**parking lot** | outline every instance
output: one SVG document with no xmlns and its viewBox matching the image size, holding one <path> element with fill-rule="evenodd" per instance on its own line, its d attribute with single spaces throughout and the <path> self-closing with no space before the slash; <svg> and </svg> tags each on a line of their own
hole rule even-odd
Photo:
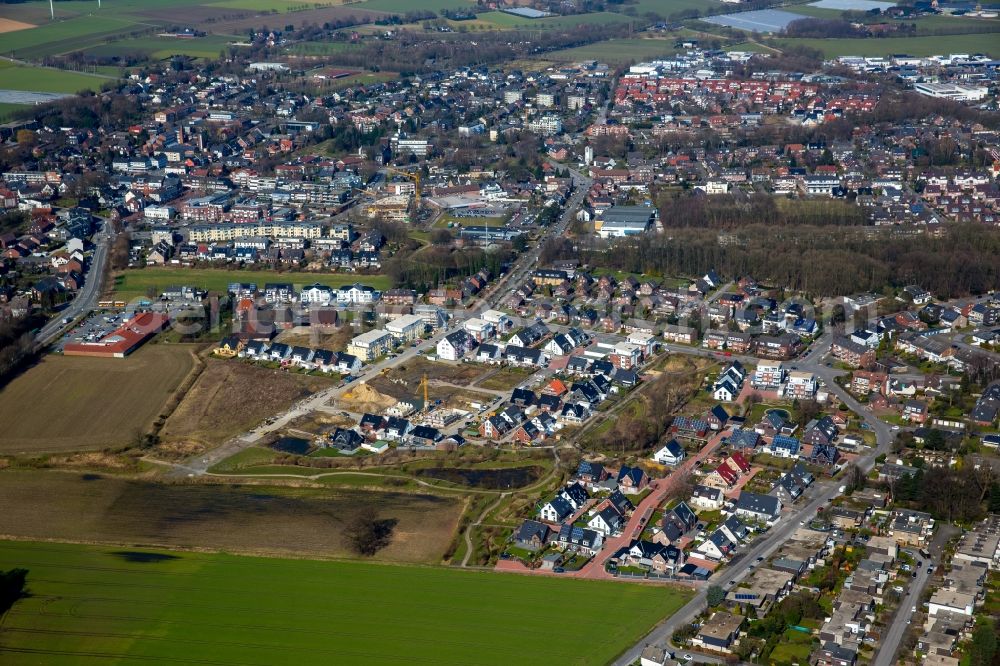
<svg viewBox="0 0 1000 666">
<path fill-rule="evenodd" d="M 75 327 L 63 335 L 52 348 L 56 351 L 62 353 L 65 344 L 73 342 L 98 342 L 123 324 L 125 317 L 125 310 L 105 310 L 92 312 Z"/>
</svg>

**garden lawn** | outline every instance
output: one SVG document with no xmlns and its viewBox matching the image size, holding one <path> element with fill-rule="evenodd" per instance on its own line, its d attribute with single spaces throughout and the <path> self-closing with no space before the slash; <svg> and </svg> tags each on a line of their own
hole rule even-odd
<svg viewBox="0 0 1000 666">
<path fill-rule="evenodd" d="M 927 36 L 874 39 L 778 39 L 768 42 L 780 48 L 787 48 L 793 46 L 805 46 L 819 50 L 828 58 L 853 55 L 860 56 L 886 56 L 898 53 L 904 53 L 914 56 L 925 56 L 944 53 L 960 52 L 965 53 L 984 53 L 995 57 L 1000 56 L 1000 41 L 997 34 L 986 33 L 939 36 Z"/>
<path fill-rule="evenodd" d="M 583 46 L 560 50 L 546 54 L 547 58 L 559 61 L 574 61 L 594 59 L 616 64 L 668 56 L 676 52 L 673 40 L 632 38 L 633 39 L 612 39 Z"/>
<path fill-rule="evenodd" d="M 351 8 L 358 8 L 368 10 L 403 14 L 417 10 L 437 12 L 443 9 L 454 10 L 477 10 L 477 5 L 469 0 L 422 0 L 418 3 L 411 0 L 368 0 L 355 5 L 351 4 Z"/>
<path fill-rule="evenodd" d="M 387 275 L 363 275 L 348 273 L 325 273 L 254 271 L 215 269 L 167 268 L 145 268 L 126 271 L 115 279 L 114 289 L 116 298 L 127 300 L 132 298 L 145 297 L 151 288 L 159 294 L 167 287 L 173 285 L 188 285 L 216 292 L 225 292 L 229 284 L 236 282 L 256 283 L 260 289 L 266 283 L 291 283 L 300 287 L 316 283 L 336 287 L 357 282 L 382 290 L 390 288 L 391 284 Z"/>
<path fill-rule="evenodd" d="M 7 122 L 13 119 L 15 114 L 20 111 L 30 108 L 30 105 L 22 104 L 0 103 L 0 122 Z"/>
<path fill-rule="evenodd" d="M 86 655 L 98 662 L 209 661 L 214 664 L 414 664 L 457 665 L 606 664 L 688 599 L 684 593 L 661 587 L 607 581 L 590 581 L 354 562 L 269 559 L 227 555 L 27 542 L 0 542 L 0 569 L 27 567 L 30 596 L 19 601 L 5 617 L 0 651 L 47 663 L 78 663 Z M 572 618 L 552 624 L 553 617 Z"/>
<path fill-rule="evenodd" d="M 553 29 L 569 29 L 581 25 L 605 25 L 625 23 L 634 20 L 627 16 L 610 12 L 601 12 L 548 17 L 536 19 L 531 19 L 498 11 L 477 14 L 477 20 L 491 24 L 496 28 L 536 30 Z"/>
<path fill-rule="evenodd" d="M 813 646 L 813 637 L 809 634 L 788 628 L 784 633 L 780 642 L 771 653 L 769 663 L 777 665 L 803 663 L 807 663 Z"/>
</svg>

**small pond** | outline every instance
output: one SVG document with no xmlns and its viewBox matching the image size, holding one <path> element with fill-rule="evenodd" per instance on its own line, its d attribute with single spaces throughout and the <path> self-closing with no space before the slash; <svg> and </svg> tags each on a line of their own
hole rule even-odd
<svg viewBox="0 0 1000 666">
<path fill-rule="evenodd" d="M 470 487 L 489 489 L 502 489 L 523 487 L 536 482 L 543 474 L 544 468 L 537 466 L 523 466 L 519 467 L 494 469 L 478 469 L 450 468 L 442 467 L 421 469 L 416 472 L 418 476 L 442 480 Z"/>
<path fill-rule="evenodd" d="M 308 440 L 300 438 L 284 436 L 280 438 L 270 445 L 272 449 L 280 452 L 298 455 L 305 455 L 310 450 L 312 445 Z"/>
</svg>

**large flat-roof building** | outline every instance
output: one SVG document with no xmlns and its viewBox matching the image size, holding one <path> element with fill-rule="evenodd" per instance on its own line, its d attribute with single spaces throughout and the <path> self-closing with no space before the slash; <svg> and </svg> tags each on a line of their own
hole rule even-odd
<svg viewBox="0 0 1000 666">
<path fill-rule="evenodd" d="M 652 229 L 657 219 L 657 211 L 654 207 L 638 206 L 615 206 L 606 210 L 600 219 L 595 224 L 595 229 L 600 238 L 616 238 L 642 234 Z"/>
<path fill-rule="evenodd" d="M 914 90 L 924 95 L 939 98 L 951 99 L 958 101 L 979 101 L 985 99 L 988 94 L 988 88 L 984 86 L 965 86 L 953 84 L 929 83 L 915 83 Z"/>
<path fill-rule="evenodd" d="M 394 344 L 393 336 L 388 330 L 376 329 L 362 334 L 352 339 L 346 351 L 365 362 L 369 362 L 389 352 Z"/>
<path fill-rule="evenodd" d="M 100 339 L 75 342 L 70 342 L 64 345 L 63 350 L 64 355 L 71 356 L 87 356 L 123 358 L 135 350 L 165 327 L 169 320 L 167 314 L 147 312 L 136 315 L 121 326 Z"/>
</svg>

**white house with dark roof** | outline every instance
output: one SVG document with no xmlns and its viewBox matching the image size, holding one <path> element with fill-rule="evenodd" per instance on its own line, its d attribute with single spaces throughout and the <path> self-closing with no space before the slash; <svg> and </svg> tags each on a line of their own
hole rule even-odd
<svg viewBox="0 0 1000 666">
<path fill-rule="evenodd" d="M 323 306 L 328 305 L 335 299 L 334 291 L 331 287 L 317 283 L 303 288 L 299 297 L 301 303 L 308 305 L 319 305 Z"/>
<path fill-rule="evenodd" d="M 338 304 L 368 304 L 377 301 L 379 297 L 379 292 L 372 287 L 356 283 L 352 285 L 344 285 L 337 290 L 336 297 Z"/>
<path fill-rule="evenodd" d="M 539 513 L 542 520 L 552 523 L 560 523 L 574 513 L 574 509 L 571 503 L 565 498 L 561 496 L 557 496 L 542 506 Z"/>
<path fill-rule="evenodd" d="M 723 506 L 725 499 L 724 493 L 722 489 L 706 485 L 694 485 L 691 496 L 688 501 L 688 504 L 701 509 L 710 510 L 718 510 Z"/>
<path fill-rule="evenodd" d="M 678 443 L 676 439 L 671 439 L 660 449 L 653 454 L 653 460 L 659 464 L 673 466 L 679 464 L 685 457 L 685 452 L 682 446 Z"/>
<path fill-rule="evenodd" d="M 470 351 L 474 348 L 475 344 L 474 338 L 464 330 L 456 330 L 448 334 L 437 343 L 437 352 L 439 357 L 445 360 L 456 361 L 461 359 Z"/>
<path fill-rule="evenodd" d="M 620 531 L 625 523 L 624 516 L 611 504 L 593 515 L 587 523 L 588 527 L 604 535 L 609 535 L 614 534 Z"/>
</svg>

